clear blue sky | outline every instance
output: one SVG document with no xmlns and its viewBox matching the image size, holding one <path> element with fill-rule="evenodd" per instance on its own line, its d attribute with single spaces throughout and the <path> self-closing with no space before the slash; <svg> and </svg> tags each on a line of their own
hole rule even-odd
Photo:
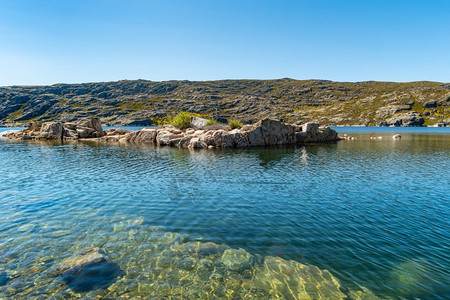
<svg viewBox="0 0 450 300">
<path fill-rule="evenodd" d="M 293 1 L 271 0 L 185 0 L 181 1 L 163 0 L 154 1 L 76 0 L 0 0 L 0 85 L 69 83 L 131 79 L 166 80 L 176 79 L 203 80 L 246 78 L 265 79 L 288 77 L 299 79 L 325 79 L 341 81 L 363 81 L 367 80 L 400 81 L 424 80 L 450 82 L 450 0 L 303 0 Z"/>
</svg>

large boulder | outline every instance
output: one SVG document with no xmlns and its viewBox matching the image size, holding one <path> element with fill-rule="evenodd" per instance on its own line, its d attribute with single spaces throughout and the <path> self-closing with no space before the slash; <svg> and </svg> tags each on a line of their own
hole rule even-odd
<svg viewBox="0 0 450 300">
<path fill-rule="evenodd" d="M 190 149 L 200 149 L 205 148 L 207 147 L 206 143 L 203 142 L 200 138 L 196 137 L 190 139 L 188 147 Z"/>
<path fill-rule="evenodd" d="M 223 137 L 226 132 L 227 131 L 222 130 L 218 130 L 213 133 L 212 138 L 214 141 L 214 146 L 219 147 L 221 146 L 223 141 Z"/>
<path fill-rule="evenodd" d="M 295 144 L 295 129 L 293 126 L 284 124 L 282 121 L 273 120 L 269 119 L 260 120 L 256 125 L 260 127 L 264 137 L 266 145 L 274 145 L 291 144 Z"/>
<path fill-rule="evenodd" d="M 313 134 L 317 133 L 318 130 L 320 126 L 318 123 L 311 122 L 302 125 L 302 130 L 300 130 L 309 134 Z"/>
<path fill-rule="evenodd" d="M 320 139 L 319 141 L 323 142 L 330 141 L 334 141 L 339 140 L 338 133 L 334 130 L 327 126 L 323 129 L 321 130 Z"/>
<path fill-rule="evenodd" d="M 214 132 L 216 131 L 211 130 L 209 131 L 208 131 L 201 136 L 200 137 L 201 141 L 203 142 L 208 146 L 217 146 L 215 145 L 214 136 Z"/>
<path fill-rule="evenodd" d="M 78 125 L 85 127 L 94 129 L 96 132 L 103 133 L 103 128 L 102 130 L 101 122 L 99 118 L 91 118 L 93 119 L 86 120 L 82 120 L 77 122 L 77 126 Z"/>
<path fill-rule="evenodd" d="M 152 144 L 156 142 L 157 130 L 155 129 L 145 128 L 137 131 L 130 132 L 125 135 L 125 140 L 126 142 L 139 143 L 147 143 Z"/>
<path fill-rule="evenodd" d="M 238 129 L 233 130 L 222 135 L 222 144 L 217 146 L 221 146 L 224 148 L 243 148 L 248 147 L 248 140 L 246 136 Z"/>
<path fill-rule="evenodd" d="M 76 139 L 78 138 L 78 134 L 76 130 L 71 129 L 64 127 L 63 136 L 64 138 L 69 139 Z"/>
<path fill-rule="evenodd" d="M 193 138 L 193 136 L 188 136 L 181 138 L 178 144 L 178 147 L 183 148 L 189 148 L 190 146 L 191 141 Z"/>
<path fill-rule="evenodd" d="M 77 134 L 79 138 L 87 138 L 94 137 L 95 129 L 87 127 L 81 126 L 77 126 L 76 131 Z M 95 137 L 97 137 L 96 135 Z"/>
<path fill-rule="evenodd" d="M 43 122 L 38 138 L 43 139 L 62 139 L 63 137 L 63 124 L 60 122 L 45 122 L 44 124 Z"/>
<path fill-rule="evenodd" d="M 156 142 L 158 146 L 178 146 L 179 143 L 184 136 L 185 135 L 180 134 L 176 134 L 170 131 L 166 130 L 159 130 L 156 137 Z"/>
<path fill-rule="evenodd" d="M 316 123 L 306 123 L 296 129 L 296 143 L 311 143 L 326 142 L 335 141 L 339 140 L 338 133 L 334 130 L 327 126 L 321 126 Z"/>
<path fill-rule="evenodd" d="M 242 129 L 247 141 L 246 146 L 268 146 L 272 145 L 295 144 L 296 141 L 295 126 L 287 125 L 280 121 L 268 119 L 264 119 L 253 125 L 245 125 Z"/>
<path fill-rule="evenodd" d="M 248 145 L 252 147 L 264 146 L 266 145 L 265 141 L 264 136 L 260 127 L 252 127 L 254 128 L 247 132 L 246 133 L 247 138 L 248 142 Z"/>
<path fill-rule="evenodd" d="M 82 120 L 75 123 L 71 122 L 63 123 L 63 138 L 66 139 L 89 138 L 99 138 L 105 136 L 106 134 L 101 125 L 100 119 L 96 118 L 86 120 Z"/>
<path fill-rule="evenodd" d="M 70 122 L 63 124 L 64 129 L 64 138 L 98 138 L 102 137 L 106 135 L 101 125 L 100 119 L 96 118 L 86 120 L 81 120 L 76 123 Z M 76 137 L 74 136 L 76 132 Z"/>
<path fill-rule="evenodd" d="M 77 123 L 71 122 L 65 122 L 63 126 L 65 129 L 72 130 L 76 131 L 77 125 Z"/>
</svg>

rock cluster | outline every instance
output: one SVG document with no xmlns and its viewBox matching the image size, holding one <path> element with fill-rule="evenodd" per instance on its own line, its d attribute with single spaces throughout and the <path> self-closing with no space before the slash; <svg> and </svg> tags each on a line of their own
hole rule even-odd
<svg viewBox="0 0 450 300">
<path fill-rule="evenodd" d="M 65 139 L 97 138 L 103 137 L 106 133 L 103 131 L 100 120 L 97 117 L 89 120 L 83 120 L 76 122 L 69 122 L 65 123 L 59 122 L 45 122 L 39 125 L 33 122 L 29 124 L 28 128 L 18 132 L 14 131 L 4 135 L 9 138 L 26 140 L 35 139 L 60 140 Z"/>
<path fill-rule="evenodd" d="M 309 123 L 302 125 L 294 125 L 284 124 L 283 122 L 269 119 L 265 119 L 251 125 L 245 125 L 240 129 L 227 130 L 227 129 L 196 129 L 189 128 L 185 130 L 178 129 L 170 125 L 166 125 L 158 129 L 151 129 L 147 128 L 131 132 L 118 131 L 114 129 L 110 130 L 106 130 L 107 135 L 100 139 L 111 142 L 125 142 L 155 144 L 159 146 L 168 146 L 193 149 L 210 148 L 239 148 L 260 147 L 278 145 L 289 145 L 305 143 L 312 143 L 336 141 L 340 139 L 336 131 L 328 127 L 321 127 L 315 123 Z"/>
<path fill-rule="evenodd" d="M 103 131 L 99 119 L 94 119 L 87 121 L 80 121 L 76 123 L 46 122 L 40 126 L 32 122 L 26 130 L 9 133 L 6 137 L 18 139 L 90 139 L 95 138 L 107 142 L 133 143 L 154 144 L 158 146 L 168 146 L 193 149 L 210 148 L 239 148 L 260 147 L 278 145 L 287 145 L 336 141 L 340 139 L 336 131 L 328 127 L 322 127 L 315 123 L 309 123 L 302 125 L 289 125 L 277 120 L 265 119 L 251 125 L 245 125 L 240 129 L 231 130 L 226 127 L 197 127 L 198 129 L 189 128 L 185 130 L 178 129 L 171 125 L 166 125 L 161 128 L 146 128 L 135 131 L 120 129 L 108 129 Z"/>
</svg>

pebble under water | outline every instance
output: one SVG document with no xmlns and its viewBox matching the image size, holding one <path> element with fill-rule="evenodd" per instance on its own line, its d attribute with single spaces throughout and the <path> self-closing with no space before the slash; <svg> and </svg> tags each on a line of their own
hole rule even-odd
<svg viewBox="0 0 450 300">
<path fill-rule="evenodd" d="M 0 298 L 36 299 L 55 298 L 113 299 L 117 298 L 234 299 L 445 299 L 450 297 L 449 269 L 450 253 L 450 134 L 402 133 L 402 140 L 393 140 L 392 135 L 383 133 L 383 139 L 370 140 L 368 134 L 358 134 L 359 139 L 331 144 L 300 147 L 223 151 L 193 151 L 164 148 L 107 145 L 92 143 L 28 143 L 0 140 Z"/>
</svg>

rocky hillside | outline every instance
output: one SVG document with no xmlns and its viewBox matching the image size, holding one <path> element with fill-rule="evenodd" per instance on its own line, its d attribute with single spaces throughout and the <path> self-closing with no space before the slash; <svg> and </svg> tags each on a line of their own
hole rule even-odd
<svg viewBox="0 0 450 300">
<path fill-rule="evenodd" d="M 176 81 L 156 82 L 140 80 L 99 83 L 69 84 L 57 84 L 49 86 L 20 86 L 0 87 L 0 123 L 8 123 L 57 120 L 67 122 L 89 117 L 100 117 L 105 125 L 149 125 L 158 123 L 169 114 L 174 114 L 180 111 L 188 111 L 203 116 L 218 118 L 237 118 L 248 124 L 267 117 L 280 119 L 286 122 L 298 122 L 317 121 L 322 124 L 335 125 L 411 126 L 431 125 L 450 126 L 450 83 L 426 82 L 397 83 L 387 82 L 360 82 L 354 83 L 317 80 L 302 80 L 280 79 L 278 80 L 230 80 L 195 82 L 191 81 Z"/>
</svg>

